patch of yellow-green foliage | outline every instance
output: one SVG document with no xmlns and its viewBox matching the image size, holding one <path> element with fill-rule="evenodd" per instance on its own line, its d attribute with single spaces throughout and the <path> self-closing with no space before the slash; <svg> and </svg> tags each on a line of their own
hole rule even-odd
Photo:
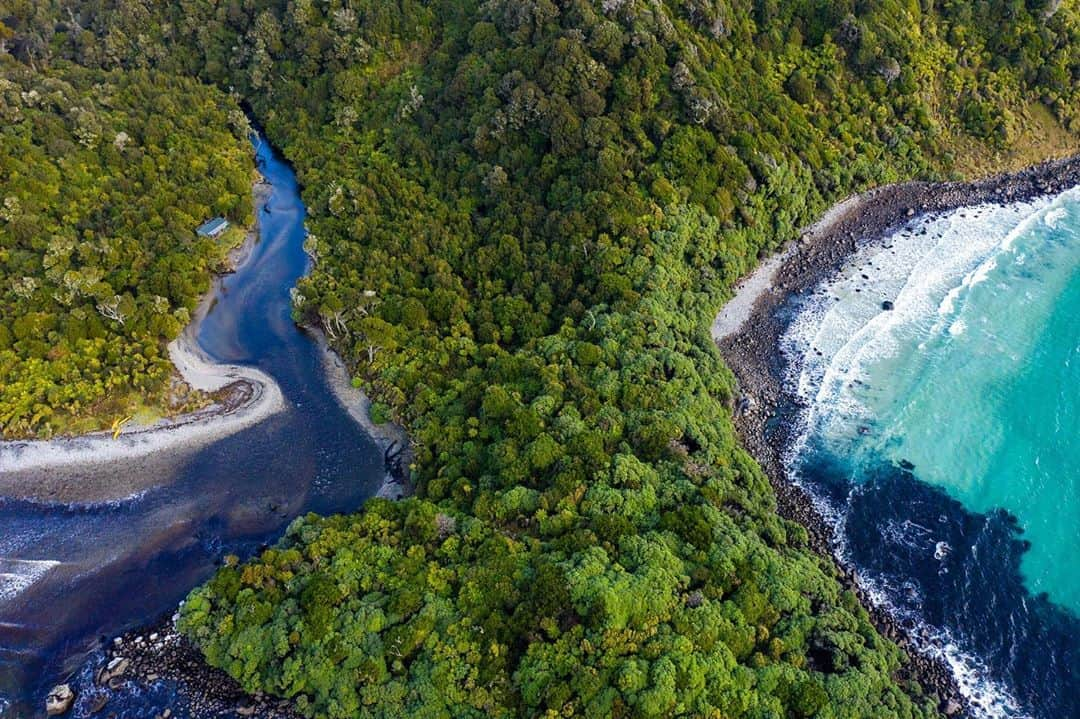
<svg viewBox="0 0 1080 719">
<path fill-rule="evenodd" d="M 840 589 L 832 563 L 810 551 L 804 529 L 777 517 L 770 484 L 734 436 L 730 415 L 734 382 L 707 335 L 710 320 L 739 276 L 838 198 L 871 185 L 980 166 L 1037 127 L 1055 125 L 1060 149 L 1078 128 L 1078 14 L 1074 4 L 820 0 L 429 0 L 240 0 L 159 5 L 102 0 L 75 11 L 86 31 L 42 32 L 24 56 L 64 55 L 104 67 L 155 67 L 236 88 L 297 169 L 308 205 L 316 270 L 298 289 L 296 317 L 329 325 L 361 384 L 415 438 L 417 498 L 395 504 L 375 499 L 353 516 L 300 518 L 278 546 L 245 564 L 230 564 L 188 598 L 179 624 L 211 661 L 251 689 L 292 697 L 309 715 L 336 717 L 920 717 L 935 714 L 937 703 L 903 672 L 901 653 L 876 633 L 853 595 Z M 22 32 L 41 26 L 40 12 L 26 12 Z"/>
<path fill-rule="evenodd" d="M 0 432 L 4 437 L 49 436 L 60 431 L 97 429 L 130 412 L 132 400 L 161 397 L 171 371 L 163 346 L 180 332 L 225 254 L 221 241 L 197 237 L 194 230 L 205 218 L 221 213 L 242 224 L 251 218 L 251 151 L 244 135 L 243 115 L 223 92 L 191 80 L 153 71 L 104 72 L 61 63 L 36 72 L 7 56 L 0 56 L 0 355 Z"/>
</svg>

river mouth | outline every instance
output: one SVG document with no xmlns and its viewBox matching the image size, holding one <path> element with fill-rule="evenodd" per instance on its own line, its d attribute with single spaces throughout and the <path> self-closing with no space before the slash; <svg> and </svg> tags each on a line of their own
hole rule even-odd
<svg viewBox="0 0 1080 719">
<path fill-rule="evenodd" d="M 853 253 L 826 281 L 792 296 L 780 308 L 783 392 L 779 412 L 791 420 L 774 430 L 773 443 L 784 448 L 784 472 L 812 495 L 819 511 L 830 524 L 840 558 L 857 569 L 864 592 L 906 627 L 918 650 L 945 661 L 978 717 L 1080 717 L 1080 585 L 1073 569 L 1080 531 L 1080 458 L 1075 440 L 1080 420 L 1077 392 L 1080 342 L 1074 309 L 1080 298 L 1080 193 L 1073 190 L 1024 202 L 981 205 L 918 218 Z"/>
<path fill-rule="evenodd" d="M 264 210 L 259 208 L 259 238 L 238 271 L 216 280 L 211 308 L 199 327 L 198 344 L 215 361 L 256 367 L 277 381 L 286 407 L 258 423 L 204 447 L 172 450 L 140 459 L 86 469 L 85 474 L 113 475 L 138 474 L 138 484 L 151 486 L 128 499 L 101 503 L 73 504 L 0 498 L 0 716 L 24 716 L 39 710 L 42 697 L 57 680 L 71 674 L 103 640 L 171 612 L 190 589 L 208 578 L 226 555 L 248 556 L 279 537 L 292 519 L 309 511 L 324 514 L 353 511 L 378 491 L 386 476 L 382 450 L 338 402 L 325 370 L 323 353 L 316 341 L 291 321 L 289 291 L 308 270 L 310 261 L 303 249 L 305 210 L 294 173 L 264 140 L 255 138 L 256 161 L 270 188 Z"/>
</svg>

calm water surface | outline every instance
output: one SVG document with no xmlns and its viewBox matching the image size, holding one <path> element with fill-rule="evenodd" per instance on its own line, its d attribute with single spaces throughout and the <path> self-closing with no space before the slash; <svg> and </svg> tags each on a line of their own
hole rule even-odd
<svg viewBox="0 0 1080 719">
<path fill-rule="evenodd" d="M 129 501 L 91 506 L 52 505 L 0 499 L 0 690 L 0 716 L 13 717 L 40 711 L 48 688 L 81 665 L 102 640 L 171 611 L 190 589 L 208 578 L 225 553 L 248 555 L 278 537 L 292 518 L 309 511 L 326 514 L 354 510 L 378 490 L 384 475 L 382 452 L 337 403 L 323 372 L 318 348 L 289 318 L 289 290 L 309 268 L 303 248 L 305 210 L 292 169 L 263 142 L 256 140 L 257 164 L 273 188 L 265 212 L 260 214 L 260 238 L 247 262 L 217 286 L 217 300 L 200 329 L 199 343 L 214 359 L 260 367 L 281 385 L 287 410 L 188 457 L 161 479 L 164 486 Z M 134 698 L 125 705 L 108 707 L 130 717 L 142 715 Z"/>
<path fill-rule="evenodd" d="M 1076 193 L 1003 207 L 985 206 L 920 220 L 855 257 L 839 279 L 783 309 L 792 321 L 783 346 L 791 362 L 790 389 L 802 400 L 805 431 L 788 454 L 788 467 L 813 493 L 837 526 L 841 553 L 858 567 L 869 589 L 923 636 L 927 650 L 943 655 L 986 716 L 1080 717 L 1080 480 L 1080 194 Z M 218 360 L 256 365 L 280 382 L 288 410 L 199 452 L 175 468 L 163 487 L 130 501 L 96 507 L 0 501 L 0 597 L 0 713 L 18 717 L 107 637 L 166 613 L 228 553 L 246 555 L 280 535 L 288 521 L 302 512 L 352 511 L 377 490 L 383 475 L 382 453 L 337 404 L 321 370 L 317 347 L 290 321 L 288 291 L 309 266 L 302 248 L 304 211 L 292 171 L 261 142 L 257 161 L 273 188 L 254 253 L 240 271 L 224 280 L 198 340 Z M 168 703 L 168 692 L 109 703 L 124 716 L 148 716 Z"/>
</svg>

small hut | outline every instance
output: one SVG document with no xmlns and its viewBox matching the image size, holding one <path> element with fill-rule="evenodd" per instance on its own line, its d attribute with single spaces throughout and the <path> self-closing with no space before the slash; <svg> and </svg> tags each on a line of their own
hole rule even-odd
<svg viewBox="0 0 1080 719">
<path fill-rule="evenodd" d="M 228 228 L 229 222 L 223 217 L 216 217 L 199 226 L 196 231 L 199 236 L 213 238 L 217 237 Z"/>
</svg>

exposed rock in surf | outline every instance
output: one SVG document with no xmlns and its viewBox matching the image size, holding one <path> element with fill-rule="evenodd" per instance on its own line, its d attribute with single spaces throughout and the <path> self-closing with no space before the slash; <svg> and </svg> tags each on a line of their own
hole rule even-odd
<svg viewBox="0 0 1080 719">
<path fill-rule="evenodd" d="M 109 696 L 105 693 L 101 692 L 96 694 L 90 699 L 86 705 L 90 714 L 95 714 L 101 711 L 108 704 Z"/>
<path fill-rule="evenodd" d="M 106 687 L 95 686 L 97 679 L 91 679 L 91 684 L 75 683 L 81 696 L 74 710 L 77 716 L 93 715 L 109 704 L 109 709 L 125 715 L 129 698 L 156 695 L 156 702 L 167 701 L 168 708 L 157 702 L 151 713 L 138 714 L 166 719 L 173 717 L 254 716 L 260 719 L 300 719 L 301 715 L 293 706 L 292 701 L 258 692 L 251 694 L 244 692 L 237 682 L 222 671 L 207 665 L 198 649 L 189 641 L 175 631 L 171 617 L 143 629 L 126 634 L 117 641 L 110 642 L 93 661 L 100 667 L 88 676 L 97 677 L 123 669 L 123 677 L 113 676 Z M 162 680 L 175 685 L 175 691 L 159 685 Z M 155 692 L 147 692 L 153 685 L 157 685 Z"/>
<path fill-rule="evenodd" d="M 791 423 L 781 422 L 768 425 L 783 393 L 779 379 L 776 349 L 785 324 L 775 311 L 791 294 L 810 293 L 832 296 L 820 284 L 832 276 L 861 244 L 878 241 L 906 223 L 912 234 L 926 235 L 925 221 L 920 230 L 917 215 L 944 211 L 988 201 L 1015 202 L 1080 184 L 1080 156 L 1069 160 L 1048 162 L 1021 172 L 966 184 L 938 184 L 914 182 L 877 189 L 838 203 L 810 232 L 804 232 L 794 252 L 785 256 L 766 287 L 753 297 L 742 298 L 752 309 L 731 333 L 713 334 L 727 363 L 737 376 L 741 392 L 760 398 L 763 411 L 734 413 L 734 419 L 744 444 L 764 467 L 776 494 L 779 513 L 801 524 L 807 529 L 811 546 L 825 556 L 832 556 L 833 531 L 801 488 L 786 481 L 779 459 L 790 438 Z M 955 677 L 943 660 L 920 654 L 915 622 L 893 616 L 888 610 L 870 602 L 858 586 L 854 573 L 839 567 L 844 584 L 860 598 L 878 629 L 905 649 L 909 659 L 901 674 L 922 684 L 943 714 L 963 715 L 968 705 Z M 882 310 L 894 310 L 892 300 L 881 304 Z M 915 467 L 909 462 L 899 465 L 910 471 Z"/>
<path fill-rule="evenodd" d="M 122 677 L 128 669 L 130 665 L 130 660 L 124 657 L 118 656 L 110 660 L 106 666 L 100 669 L 96 678 L 96 682 L 100 685 L 110 685 L 114 679 L 118 679 Z"/>
<path fill-rule="evenodd" d="M 70 709 L 76 696 L 68 684 L 62 684 L 54 687 L 48 694 L 45 701 L 46 714 L 49 716 L 56 716 L 64 714 Z"/>
</svg>

